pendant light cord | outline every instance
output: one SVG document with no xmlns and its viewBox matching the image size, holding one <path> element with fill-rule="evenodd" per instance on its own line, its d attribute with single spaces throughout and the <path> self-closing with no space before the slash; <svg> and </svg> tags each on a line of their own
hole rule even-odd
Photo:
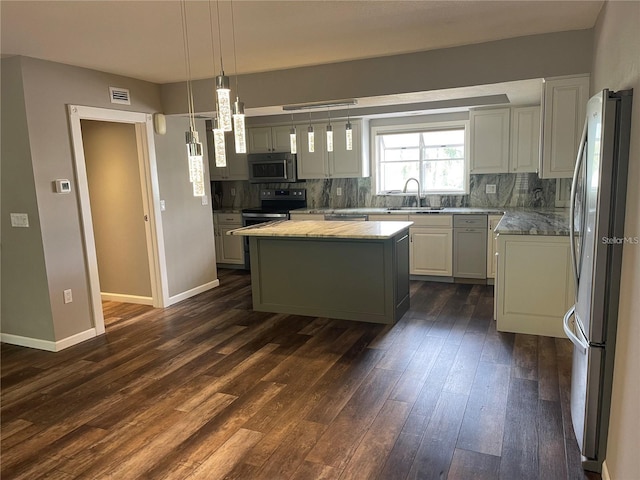
<svg viewBox="0 0 640 480">
<path fill-rule="evenodd" d="M 220 54 L 221 70 L 221 74 L 224 75 L 223 60 L 222 48 L 221 33 L 220 21 L 219 4 L 219 0 L 216 0 L 217 19 L 218 27 L 218 32 L 220 48 Z"/>
<path fill-rule="evenodd" d="M 235 80 L 236 88 L 236 100 L 239 100 L 238 74 L 237 58 L 236 51 L 236 41 L 235 30 L 234 11 L 233 0 L 231 0 L 231 10 L 232 32 L 233 45 L 234 65 Z"/>
<path fill-rule="evenodd" d="M 183 32 L 183 44 L 185 56 L 185 68 L 187 76 L 187 87 L 189 123 L 191 131 L 195 131 L 194 105 L 193 100 L 193 94 L 191 82 L 191 71 L 189 53 L 188 32 L 187 27 L 186 8 L 186 4 L 185 0 L 181 0 L 181 5 L 182 28 Z"/>
<path fill-rule="evenodd" d="M 211 0 L 209 0 L 208 5 L 209 10 L 210 30 L 210 38 L 211 42 L 212 56 L 214 71 L 214 77 L 215 75 L 215 68 L 216 64 L 215 55 L 214 36 L 213 31 L 213 20 L 212 11 Z"/>
</svg>

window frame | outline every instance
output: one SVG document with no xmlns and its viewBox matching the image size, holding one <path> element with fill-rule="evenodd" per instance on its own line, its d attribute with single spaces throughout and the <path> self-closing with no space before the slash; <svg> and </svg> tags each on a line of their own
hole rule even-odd
<svg viewBox="0 0 640 480">
<path fill-rule="evenodd" d="M 465 195 L 469 194 L 470 186 L 470 124 L 469 120 L 459 120 L 412 123 L 410 118 L 408 123 L 371 126 L 371 156 L 374 161 L 372 172 L 372 178 L 376 196 L 416 196 L 415 189 L 406 193 L 399 192 L 394 190 L 390 191 L 384 191 L 380 190 L 381 168 L 380 155 L 378 135 L 405 133 L 413 133 L 429 131 L 448 130 L 460 128 L 464 129 L 464 167 L 463 190 L 459 191 L 443 190 L 426 190 L 424 185 L 420 184 L 421 188 L 419 195 L 422 197 L 426 195 Z"/>
</svg>

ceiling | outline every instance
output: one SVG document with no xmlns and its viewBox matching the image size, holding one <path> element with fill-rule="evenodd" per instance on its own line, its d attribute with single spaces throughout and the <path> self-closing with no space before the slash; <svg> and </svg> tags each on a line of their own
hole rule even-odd
<svg viewBox="0 0 640 480">
<path fill-rule="evenodd" d="M 202 0 L 186 2 L 191 79 L 210 78 L 219 73 L 218 9 L 220 14 L 224 66 L 226 74 L 259 72 L 427 50 L 549 32 L 593 28 L 602 5 L 603 0 L 539 1 L 458 1 L 288 0 L 243 0 L 211 2 Z M 19 1 L 1 0 L 0 5 L 1 32 L 0 45 L 2 55 L 23 55 L 117 74 L 161 84 L 187 80 L 180 4 L 177 0 L 149 1 L 88 0 L 84 1 Z M 232 24 L 235 26 L 235 65 Z M 215 60 L 212 51 L 212 31 Z"/>
</svg>

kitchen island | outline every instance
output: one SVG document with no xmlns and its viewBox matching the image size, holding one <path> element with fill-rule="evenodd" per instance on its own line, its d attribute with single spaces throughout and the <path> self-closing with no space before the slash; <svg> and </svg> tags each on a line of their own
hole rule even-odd
<svg viewBox="0 0 640 480">
<path fill-rule="evenodd" d="M 253 308 L 258 311 L 306 315 L 378 323 L 393 324 L 409 309 L 409 222 L 291 221 L 276 221 L 232 230 L 227 234 L 249 236 L 250 247 Z"/>
</svg>

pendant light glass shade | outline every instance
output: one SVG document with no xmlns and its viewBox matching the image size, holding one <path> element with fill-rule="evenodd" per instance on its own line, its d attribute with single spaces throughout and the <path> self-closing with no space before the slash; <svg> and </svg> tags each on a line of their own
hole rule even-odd
<svg viewBox="0 0 640 480">
<path fill-rule="evenodd" d="M 327 151 L 329 152 L 333 152 L 333 130 L 331 125 L 329 123 L 326 128 L 326 141 Z"/>
<path fill-rule="evenodd" d="M 236 99 L 233 106 L 233 125 L 235 144 L 235 153 L 246 153 L 246 141 L 245 124 L 244 103 Z"/>
<path fill-rule="evenodd" d="M 216 77 L 216 93 L 219 124 L 220 128 L 224 131 L 232 131 L 231 105 L 230 98 L 229 77 L 222 74 Z"/>
<path fill-rule="evenodd" d="M 216 167 L 227 167 L 226 158 L 225 139 L 224 132 L 219 126 L 217 119 L 213 119 L 213 135 L 215 155 L 215 163 Z"/>
<path fill-rule="evenodd" d="M 293 126 L 290 130 L 290 150 L 292 154 L 296 154 L 297 152 L 297 145 L 296 130 Z"/>
<path fill-rule="evenodd" d="M 202 144 L 199 141 L 198 132 L 194 130 L 188 130 L 185 134 L 188 159 L 189 175 L 189 179 L 193 186 L 193 196 L 205 196 L 203 152 Z"/>
<path fill-rule="evenodd" d="M 346 150 L 350 151 L 353 150 L 353 134 L 352 125 L 349 121 L 346 124 L 345 134 L 346 146 Z"/>
<path fill-rule="evenodd" d="M 311 124 L 308 128 L 308 150 L 311 154 L 315 151 L 315 145 L 314 130 Z"/>
</svg>

